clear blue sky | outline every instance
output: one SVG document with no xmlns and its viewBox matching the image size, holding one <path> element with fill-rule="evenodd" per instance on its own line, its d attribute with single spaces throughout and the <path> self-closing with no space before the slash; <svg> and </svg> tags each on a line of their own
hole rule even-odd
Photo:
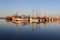
<svg viewBox="0 0 60 40">
<path fill-rule="evenodd" d="M 20 15 L 22 11 L 23 13 L 24 11 L 27 12 L 31 12 L 33 9 L 38 10 L 42 13 L 41 14 L 54 15 L 60 15 L 60 0 L 0 0 L 0 16 L 2 16 L 6 15 L 4 16 L 8 15 L 12 14 L 11 15 L 15 13 L 17 10 L 19 13 Z M 26 14 L 26 13 L 25 12 L 25 14 Z"/>
</svg>

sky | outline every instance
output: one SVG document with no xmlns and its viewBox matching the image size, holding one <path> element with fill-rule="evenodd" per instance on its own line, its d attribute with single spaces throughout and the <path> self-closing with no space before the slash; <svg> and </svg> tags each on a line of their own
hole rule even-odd
<svg viewBox="0 0 60 40">
<path fill-rule="evenodd" d="M 0 16 L 4 16 L 11 15 L 15 14 L 17 11 L 19 15 L 22 14 L 31 14 L 32 10 L 35 10 L 36 12 L 36 10 L 40 12 L 41 15 L 56 16 L 60 16 L 60 0 L 0 0 Z"/>
</svg>

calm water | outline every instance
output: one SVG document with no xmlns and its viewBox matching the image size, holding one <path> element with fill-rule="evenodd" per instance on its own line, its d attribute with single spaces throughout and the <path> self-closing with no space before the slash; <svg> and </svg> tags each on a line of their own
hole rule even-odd
<svg viewBox="0 0 60 40">
<path fill-rule="evenodd" d="M 41 40 L 39 39 L 44 40 L 60 40 L 60 23 L 56 23 L 58 22 L 54 23 L 54 22 L 45 24 L 41 23 L 39 24 L 33 23 L 35 24 L 28 24 L 30 23 L 22 24 L 24 23 L 16 24 L 11 22 L 7 22 L 4 20 L 0 20 L 0 40 Z"/>
</svg>

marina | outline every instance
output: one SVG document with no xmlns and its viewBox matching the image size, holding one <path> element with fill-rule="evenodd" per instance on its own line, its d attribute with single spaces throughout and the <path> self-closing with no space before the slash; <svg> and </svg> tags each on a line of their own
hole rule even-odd
<svg viewBox="0 0 60 40">
<path fill-rule="evenodd" d="M 59 20 L 60 22 L 60 19 L 59 18 L 47 17 L 46 16 L 42 17 L 38 16 L 40 17 L 36 16 L 36 17 L 24 15 L 22 16 L 18 16 L 16 13 L 16 15 L 3 17 L 0 17 L 0 19 L 2 19 L 14 21 L 27 21 L 31 23 L 35 23 L 34 22 L 36 23 L 41 22 L 39 23 L 50 22 L 57 22 Z"/>
</svg>

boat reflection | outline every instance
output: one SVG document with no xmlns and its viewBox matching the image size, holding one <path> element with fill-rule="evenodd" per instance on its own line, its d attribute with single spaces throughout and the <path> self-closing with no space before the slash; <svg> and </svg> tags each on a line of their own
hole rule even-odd
<svg viewBox="0 0 60 40">
<path fill-rule="evenodd" d="M 16 28 L 18 28 L 19 23 L 20 25 L 25 27 L 26 25 L 30 25 L 31 27 L 31 31 L 37 30 L 40 29 L 40 25 L 41 23 L 37 22 L 39 23 L 35 22 L 30 23 L 29 21 L 18 21 L 6 20 L 6 22 L 10 22 L 11 23 L 16 24 Z M 46 23 L 46 22 L 43 23 L 42 21 L 42 23 L 45 27 Z"/>
<path fill-rule="evenodd" d="M 46 26 L 47 23 L 49 23 L 49 22 L 42 22 L 40 23 L 40 22 L 31 22 L 31 23 L 29 21 L 13 21 L 13 20 L 6 20 L 6 22 L 11 22 L 11 23 L 16 24 L 16 28 L 18 28 L 18 24 L 21 24 L 21 26 L 24 26 L 25 27 L 26 25 L 30 25 L 31 26 L 31 31 L 34 31 L 35 30 L 35 31 L 40 29 L 40 24 L 43 24 L 44 25 L 44 27 Z M 56 20 L 55 22 L 57 22 Z M 51 22 L 50 22 L 51 23 Z"/>
</svg>

